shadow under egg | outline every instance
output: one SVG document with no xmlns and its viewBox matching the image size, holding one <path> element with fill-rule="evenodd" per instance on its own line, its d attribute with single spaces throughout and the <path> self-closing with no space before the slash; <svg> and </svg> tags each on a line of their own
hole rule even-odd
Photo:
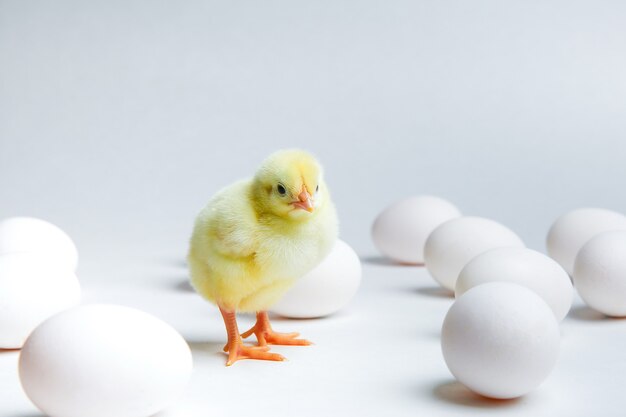
<svg viewBox="0 0 626 417">
<path fill-rule="evenodd" d="M 583 305 L 581 306 L 572 307 L 566 318 L 581 321 L 588 321 L 592 322 L 605 321 L 620 321 L 626 319 L 626 317 L 612 317 L 593 309 L 588 306 Z"/>
<path fill-rule="evenodd" d="M 421 295 L 430 297 L 454 300 L 455 296 L 454 292 L 445 288 L 437 286 L 438 287 L 421 287 L 416 290 L 417 293 Z"/>
<path fill-rule="evenodd" d="M 509 399 L 495 399 L 482 396 L 472 391 L 456 380 L 448 380 L 435 385 L 432 391 L 434 397 L 441 401 L 466 407 L 479 408 L 485 409 L 492 408 L 500 408 L 511 407 L 519 402 L 519 398 Z"/>
<path fill-rule="evenodd" d="M 182 292 L 195 292 L 194 288 L 192 286 L 188 278 L 184 278 L 186 279 L 182 280 L 174 285 L 174 289 L 175 289 Z"/>
<path fill-rule="evenodd" d="M 425 265 L 422 263 L 405 263 L 393 260 L 382 256 L 375 255 L 373 256 L 368 256 L 360 257 L 360 261 L 365 264 L 373 265 L 378 266 L 386 266 L 407 267 L 422 267 Z"/>
</svg>

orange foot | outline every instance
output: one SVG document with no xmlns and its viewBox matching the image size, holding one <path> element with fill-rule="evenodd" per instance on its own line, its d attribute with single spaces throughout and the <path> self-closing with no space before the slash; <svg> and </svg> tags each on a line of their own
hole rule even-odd
<svg viewBox="0 0 626 417">
<path fill-rule="evenodd" d="M 274 332 L 270 324 L 267 312 L 259 312 L 257 315 L 257 321 L 253 327 L 241 335 L 242 338 L 246 338 L 255 333 L 260 348 L 265 347 L 269 344 L 278 345 L 293 345 L 304 346 L 313 344 L 309 341 L 304 339 L 298 339 L 299 333 L 295 332 L 291 333 L 282 333 Z"/>
<path fill-rule="evenodd" d="M 228 358 L 226 366 L 229 366 L 241 359 L 251 359 L 277 361 L 284 361 L 285 359 L 282 355 L 275 353 L 269 353 L 269 347 L 265 346 L 247 346 L 242 343 L 240 339 L 239 340 L 235 339 L 235 341 L 226 345 L 224 351 L 228 352 Z"/>
<path fill-rule="evenodd" d="M 238 360 L 243 359 L 252 359 L 278 361 L 282 361 L 286 359 L 281 355 L 273 353 L 269 353 L 269 347 L 265 346 L 245 346 L 239 334 L 236 318 L 236 314 L 233 310 L 228 310 L 220 306 L 220 311 L 223 317 L 228 336 L 228 342 L 224 349 L 224 351 L 228 352 L 228 358 L 226 366 L 230 366 Z"/>
</svg>

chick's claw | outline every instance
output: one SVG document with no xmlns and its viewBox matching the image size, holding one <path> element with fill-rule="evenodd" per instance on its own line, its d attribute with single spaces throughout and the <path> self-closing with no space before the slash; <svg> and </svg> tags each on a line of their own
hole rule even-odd
<svg viewBox="0 0 626 417">
<path fill-rule="evenodd" d="M 259 347 L 263 347 L 269 344 L 278 345 L 286 345 L 305 346 L 313 344 L 309 341 L 304 339 L 298 339 L 299 333 L 295 332 L 289 333 L 284 333 L 274 332 L 270 324 L 267 312 L 259 312 L 257 315 L 257 321 L 253 327 L 241 335 L 242 338 L 246 338 L 255 333 Z"/>
<path fill-rule="evenodd" d="M 248 348 L 257 350 L 265 352 L 270 350 L 269 346 L 245 346 Z M 223 349 L 224 352 L 229 352 L 230 348 L 229 344 L 226 344 Z"/>
<path fill-rule="evenodd" d="M 270 331 L 266 333 L 261 337 L 265 339 L 266 344 L 281 345 L 286 345 L 307 346 L 313 343 L 305 339 L 297 339 L 298 333 L 279 333 Z M 260 340 L 259 341 L 259 345 L 263 346 Z"/>
<path fill-rule="evenodd" d="M 269 348 L 265 349 L 263 346 L 260 350 L 259 347 L 246 346 L 242 344 L 236 344 L 228 348 L 228 358 L 226 366 L 230 366 L 239 360 L 244 359 L 271 360 L 269 361 L 283 361 L 286 359 L 282 355 L 275 353 L 268 353 Z"/>
</svg>

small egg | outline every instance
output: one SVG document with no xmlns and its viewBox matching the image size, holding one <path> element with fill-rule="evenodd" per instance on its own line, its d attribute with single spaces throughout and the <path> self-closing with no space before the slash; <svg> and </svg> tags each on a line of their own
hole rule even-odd
<svg viewBox="0 0 626 417">
<path fill-rule="evenodd" d="M 491 282 L 472 288 L 456 300 L 448 312 L 443 323 L 441 344 L 445 361 L 452 374 L 463 384 L 473 391 L 487 397 L 502 399 L 519 397 L 531 391 L 544 381 L 554 367 L 558 356 L 560 339 L 558 323 L 552 311 L 542 298 L 532 291 L 517 284 L 506 282 Z"/>
<path fill-rule="evenodd" d="M 626 231 L 612 231 L 602 233 L 589 240 L 578 253 L 575 260 L 573 275 L 574 284 L 585 303 L 592 308 L 609 316 L 626 317 Z"/>
<path fill-rule="evenodd" d="M 23 389 L 32 402 L 45 414 L 56 417 L 148 417 L 164 409 L 180 397 L 188 382 L 192 368 L 192 358 L 188 345 L 176 330 L 156 317 L 132 308 L 113 305 L 96 304 L 76 307 L 53 316 L 34 330 L 24 345 L 19 360 L 19 374 Z"/>
<path fill-rule="evenodd" d="M 16 349 L 21 347 L 28 336 L 36 326 L 51 316 L 61 311 L 77 305 L 80 300 L 80 287 L 77 277 L 73 271 L 59 265 L 47 258 L 35 253 L 12 253 L 0 255 L 0 348 L 9 349 Z"/>
<path fill-rule="evenodd" d="M 496 248 L 483 253 L 474 258 L 462 269 L 456 283 L 455 292 L 457 299 L 471 288 L 489 282 L 495 282 L 499 281 L 516 283 L 525 286 L 541 296 L 552 309 L 558 321 L 562 320 L 570 310 L 573 298 L 573 288 L 569 276 L 557 262 L 539 252 L 525 248 Z"/>
<path fill-rule="evenodd" d="M 348 244 L 341 240 L 338 240 L 330 253 L 318 266 L 301 278 L 295 284 L 271 310 L 280 315 L 291 318 L 313 318 L 327 316 L 336 312 L 348 304 L 357 291 L 361 281 L 361 265 L 358 256 Z"/>
<path fill-rule="evenodd" d="M 598 208 L 583 208 L 568 212 L 560 216 L 552 225 L 547 236 L 547 249 L 549 256 L 554 259 L 571 275 L 573 271 L 575 258 L 578 252 L 585 243 L 598 234 L 606 231 L 619 230 L 626 230 L 626 216 L 620 213 L 614 211 Z"/>
<path fill-rule="evenodd" d="M 425 196 L 415 196 L 396 202 L 388 207 L 377 216 L 372 228 L 372 234 L 373 240 L 378 250 L 386 256 L 398 262 L 412 264 L 424 264 L 424 244 L 430 233 L 439 225 L 451 219 L 461 217 L 461 212 L 453 204 L 439 197 L 423 195 Z"/>
<path fill-rule="evenodd" d="M 27 217 L 15 217 L 8 218 L 0 222 L 0 255 L 11 253 L 24 252 L 39 253 L 54 259 L 60 263 L 66 264 L 72 271 L 76 270 L 78 263 L 78 253 L 75 245 L 71 238 L 62 230 L 58 227 L 46 221 L 40 219 Z"/>
<path fill-rule="evenodd" d="M 426 267 L 435 280 L 445 288 L 454 291 L 456 281 L 461 270 L 472 258 L 488 250 L 500 247 L 524 247 L 522 240 L 512 231 L 499 223 L 489 219 L 477 217 L 461 217 L 461 218 L 449 220 L 436 228 L 427 239 L 424 250 Z"/>
</svg>

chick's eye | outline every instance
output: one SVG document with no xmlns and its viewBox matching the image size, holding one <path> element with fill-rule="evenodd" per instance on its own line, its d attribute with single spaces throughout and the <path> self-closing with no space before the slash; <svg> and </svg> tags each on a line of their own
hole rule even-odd
<svg viewBox="0 0 626 417">
<path fill-rule="evenodd" d="M 319 185 L 317 185 L 315 191 L 316 192 L 320 191 L 319 190 Z"/>
<path fill-rule="evenodd" d="M 280 195 L 284 195 L 286 194 L 286 190 L 284 186 L 282 184 L 278 184 L 277 186 L 277 190 Z"/>
</svg>

